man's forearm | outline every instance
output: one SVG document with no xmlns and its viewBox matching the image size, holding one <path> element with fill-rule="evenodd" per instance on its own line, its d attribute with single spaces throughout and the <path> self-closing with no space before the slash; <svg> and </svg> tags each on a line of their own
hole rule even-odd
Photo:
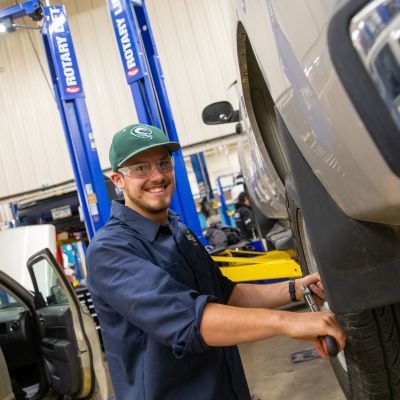
<svg viewBox="0 0 400 400">
<path fill-rule="evenodd" d="M 291 301 L 289 290 L 288 281 L 271 284 L 262 285 L 250 284 L 237 284 L 233 290 L 228 302 L 228 305 L 239 307 L 252 308 L 275 308 L 290 303 Z M 309 286 L 318 305 L 322 305 L 325 299 L 325 293 L 318 272 L 295 280 L 295 289 L 297 301 L 304 301 L 301 291 L 300 286 L 303 285 Z"/>
<path fill-rule="evenodd" d="M 204 310 L 200 330 L 202 337 L 209 346 L 229 346 L 251 341 L 259 340 L 281 334 L 278 328 L 280 324 L 281 317 L 277 311 L 262 309 L 254 309 L 250 310 L 242 308 L 223 305 L 215 303 L 208 303 Z"/>
<path fill-rule="evenodd" d="M 200 334 L 208 346 L 229 346 L 252 341 L 260 340 L 279 335 L 286 335 L 298 339 L 309 340 L 314 343 L 319 351 L 321 350 L 318 344 L 318 336 L 330 335 L 336 338 L 340 350 L 344 345 L 344 334 L 342 330 L 331 312 L 307 313 L 297 313 L 284 311 L 254 308 L 245 308 L 235 307 L 214 303 L 208 303 L 203 312 L 200 328 Z"/>
<path fill-rule="evenodd" d="M 287 304 L 291 302 L 288 286 L 288 282 L 278 282 L 280 283 L 266 285 L 248 284 L 241 283 L 236 285 L 229 299 L 228 305 L 239 307 L 252 308 L 275 308 Z"/>
</svg>

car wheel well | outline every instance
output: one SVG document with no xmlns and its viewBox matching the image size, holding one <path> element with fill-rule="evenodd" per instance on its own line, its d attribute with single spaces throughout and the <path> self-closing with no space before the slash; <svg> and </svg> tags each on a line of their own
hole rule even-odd
<svg viewBox="0 0 400 400">
<path fill-rule="evenodd" d="M 243 25 L 239 22 L 237 29 L 237 52 L 243 95 L 243 101 L 251 124 L 254 130 L 258 130 L 258 133 L 262 140 L 281 181 L 284 182 L 287 174 L 287 166 L 282 148 L 281 137 L 277 120 L 274 102 L 261 70 L 249 38 Z"/>
</svg>

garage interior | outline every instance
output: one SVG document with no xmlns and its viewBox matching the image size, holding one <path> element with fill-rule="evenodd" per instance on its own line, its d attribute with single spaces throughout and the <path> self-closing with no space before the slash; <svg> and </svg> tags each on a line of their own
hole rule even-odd
<svg viewBox="0 0 400 400">
<path fill-rule="evenodd" d="M 51 224 L 54 228 L 55 258 L 64 270 L 67 280 L 77 293 L 82 304 L 97 318 L 86 288 L 86 249 L 95 232 L 103 225 L 101 208 L 92 212 L 102 201 L 100 196 L 85 209 L 82 205 L 82 190 L 76 176 L 83 170 L 79 160 L 71 160 L 65 121 L 59 117 L 64 95 L 57 96 L 40 30 L 30 16 L 18 17 L 18 28 L 0 33 L 0 234 L 21 227 Z M 189 191 L 183 190 L 178 195 L 181 202 L 189 195 L 196 221 L 194 232 L 207 244 L 203 236 L 211 224 L 204 212 L 203 199 L 207 200 L 222 222 L 235 229 L 234 211 L 239 192 L 246 190 L 238 154 L 243 146 L 243 126 L 237 121 L 220 124 L 205 124 L 202 112 L 209 104 L 228 100 L 236 112 L 244 101 L 239 91 L 231 29 L 232 11 L 231 0 L 145 0 L 150 26 L 141 26 L 143 32 L 151 30 L 161 66 L 160 79 L 165 86 L 166 97 L 171 113 L 167 123 L 161 118 L 161 123 L 175 125 L 182 152 L 183 170 Z M 104 187 L 107 200 L 122 200 L 122 193 L 112 183 L 108 151 L 113 136 L 121 127 L 140 122 L 142 115 L 137 102 L 138 94 L 124 71 L 109 9 L 114 0 L 53 0 L 40 2 L 40 6 L 65 6 L 83 88 L 85 127 L 90 143 L 97 153 L 97 178 Z M 281 336 L 269 339 L 238 345 L 250 391 L 253 400 L 342 400 L 346 398 L 328 359 L 321 359 L 310 343 Z M 281 251 L 267 239 L 266 217 L 259 216 L 259 228 L 252 241 L 241 249 L 234 243 L 228 248 L 249 251 Z M 299 276 L 282 273 L 280 277 L 246 279 L 265 284 Z M 0 11 L 19 6 L 25 2 L 16 0 L 0 0 Z M 286 240 L 290 226 L 280 226 L 273 240 Z M 309 311 L 305 305 L 293 304 L 281 309 L 299 313 Z M 208 176 L 199 178 L 199 168 L 193 160 L 200 155 L 206 160 L 200 172 Z M 10 250 L 0 240 L 0 249 L 5 252 Z M 243 9 L 249 0 L 237 0 Z M 156 95 L 155 108 L 163 109 Z M 50 391 L 47 398 L 62 398 Z M 29 248 L 30 236 L 21 247 Z M 39 386 L 35 383 L 30 389 L 34 394 Z M 261 100 L 258 115 L 265 110 Z M 279 174 L 286 168 L 282 161 Z M 153 107 L 144 101 L 144 109 Z M 296 254 L 291 260 L 300 263 Z M 278 217 L 268 228 L 274 227 Z M 101 330 L 96 319 L 96 330 Z M 312 133 L 303 139 L 306 143 Z M 0 310 L 3 301 L 0 292 Z M 293 248 L 281 248 L 284 252 Z"/>
</svg>

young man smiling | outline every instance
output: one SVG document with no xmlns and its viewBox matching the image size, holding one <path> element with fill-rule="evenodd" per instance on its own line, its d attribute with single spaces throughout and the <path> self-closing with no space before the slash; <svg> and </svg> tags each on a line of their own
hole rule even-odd
<svg viewBox="0 0 400 400">
<path fill-rule="evenodd" d="M 124 193 L 125 202 L 113 202 L 109 222 L 94 236 L 87 253 L 88 284 L 100 322 L 111 375 L 118 400 L 146 399 L 151 400 L 248 400 L 250 396 L 236 344 L 281 335 L 311 341 L 323 356 L 319 336 L 330 335 L 336 339 L 340 350 L 344 347 L 345 335 L 331 312 L 295 313 L 270 309 L 289 303 L 292 299 L 302 301 L 299 284 L 309 285 L 320 304 L 326 296 L 317 273 L 297 280 L 289 292 L 287 281 L 271 285 L 234 284 L 223 276 L 206 251 L 189 229 L 169 207 L 175 184 L 172 153 L 180 148 L 178 143 L 169 141 L 164 133 L 155 127 L 143 125 L 131 125 L 115 134 L 110 149 L 111 179 Z"/>
</svg>

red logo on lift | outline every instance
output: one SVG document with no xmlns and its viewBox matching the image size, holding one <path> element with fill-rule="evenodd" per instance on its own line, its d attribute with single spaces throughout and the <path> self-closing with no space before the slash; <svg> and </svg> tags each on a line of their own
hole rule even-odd
<svg viewBox="0 0 400 400">
<path fill-rule="evenodd" d="M 79 86 L 72 86 L 67 88 L 66 87 L 66 92 L 68 93 L 72 93 L 71 94 L 79 92 L 81 90 Z"/>
<path fill-rule="evenodd" d="M 139 73 L 139 68 L 135 68 L 137 67 L 130 69 L 127 74 L 129 75 L 127 76 L 134 76 Z"/>
</svg>

